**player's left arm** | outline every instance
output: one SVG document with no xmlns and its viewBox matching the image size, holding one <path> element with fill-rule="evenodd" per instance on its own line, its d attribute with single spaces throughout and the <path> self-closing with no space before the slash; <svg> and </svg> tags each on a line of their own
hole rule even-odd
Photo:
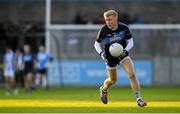
<svg viewBox="0 0 180 114">
<path fill-rule="evenodd" d="M 127 47 L 126 45 L 125 50 L 130 51 L 134 45 L 133 38 L 131 38 L 127 40 Z"/>
<path fill-rule="evenodd" d="M 126 26 L 125 34 L 127 46 L 126 45 L 125 50 L 130 51 L 134 45 L 133 38 L 131 33 L 128 27 Z"/>
<path fill-rule="evenodd" d="M 48 57 L 48 61 L 52 62 L 54 58 L 52 54 L 49 52 L 47 52 Z"/>
<path fill-rule="evenodd" d="M 123 55 L 122 53 L 120 57 L 122 57 L 128 55 L 129 55 L 129 51 L 131 50 L 134 45 L 133 38 L 131 33 L 128 27 L 126 25 L 125 32 L 125 36 L 127 45 L 126 46 L 123 51 Z"/>
</svg>

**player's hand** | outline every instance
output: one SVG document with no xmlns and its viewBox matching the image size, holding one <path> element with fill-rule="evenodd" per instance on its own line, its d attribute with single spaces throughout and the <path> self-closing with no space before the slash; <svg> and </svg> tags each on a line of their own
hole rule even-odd
<svg viewBox="0 0 180 114">
<path fill-rule="evenodd" d="M 105 52 L 101 52 L 100 55 L 103 60 L 103 61 L 107 62 L 106 56 Z"/>
<path fill-rule="evenodd" d="M 118 57 L 120 58 L 126 56 L 130 55 L 129 54 L 129 52 L 125 49 L 124 48 L 123 53 Z"/>
</svg>

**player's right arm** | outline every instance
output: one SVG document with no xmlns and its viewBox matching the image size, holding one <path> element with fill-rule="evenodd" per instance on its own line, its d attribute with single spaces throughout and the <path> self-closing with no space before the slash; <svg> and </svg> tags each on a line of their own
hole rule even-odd
<svg viewBox="0 0 180 114">
<path fill-rule="evenodd" d="M 102 52 L 103 54 L 102 46 L 101 48 L 101 43 L 100 43 L 97 41 L 95 41 L 94 45 L 95 49 L 97 52 L 97 53 L 101 55 Z"/>
<path fill-rule="evenodd" d="M 101 58 L 105 61 L 107 61 L 105 56 L 105 52 L 103 50 L 101 46 L 101 41 L 103 36 L 103 32 L 102 29 L 100 29 L 97 36 L 96 40 L 94 44 L 95 50 L 96 50 L 99 55 L 100 53 Z"/>
</svg>

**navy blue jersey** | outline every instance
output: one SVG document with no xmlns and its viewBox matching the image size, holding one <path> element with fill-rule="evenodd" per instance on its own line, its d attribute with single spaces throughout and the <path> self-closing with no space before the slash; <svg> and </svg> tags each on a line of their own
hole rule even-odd
<svg viewBox="0 0 180 114">
<path fill-rule="evenodd" d="M 34 58 L 33 54 L 29 53 L 28 54 L 24 54 L 23 56 L 24 68 L 25 71 L 32 71 L 33 69 L 33 64 Z"/>
<path fill-rule="evenodd" d="M 104 25 L 100 30 L 97 36 L 97 37 L 96 41 L 100 43 L 101 43 L 102 47 L 105 52 L 105 57 L 106 55 L 107 62 L 106 64 L 111 67 L 113 67 L 117 65 L 121 60 L 128 56 L 129 56 L 129 54 L 128 52 L 125 56 L 118 58 L 111 56 L 110 52 L 109 54 L 109 49 L 110 45 L 116 42 L 116 43 L 120 43 L 123 47 L 124 48 L 126 48 L 127 44 L 127 42 L 126 41 L 131 38 L 132 38 L 132 35 L 129 29 L 126 25 L 122 23 L 118 23 L 118 28 L 116 30 L 112 30 L 107 27 L 107 25 Z"/>
<path fill-rule="evenodd" d="M 116 42 L 121 44 L 123 47 L 124 49 L 127 45 L 126 40 L 130 39 L 131 37 L 132 39 L 132 35 L 128 27 L 126 27 L 128 26 L 122 23 L 118 23 L 118 28 L 115 30 L 114 31 L 108 28 L 107 25 L 104 25 L 100 30 L 97 36 L 97 42 L 101 43 L 105 51 L 105 52 L 109 51 L 109 48 L 111 44 Z"/>
</svg>

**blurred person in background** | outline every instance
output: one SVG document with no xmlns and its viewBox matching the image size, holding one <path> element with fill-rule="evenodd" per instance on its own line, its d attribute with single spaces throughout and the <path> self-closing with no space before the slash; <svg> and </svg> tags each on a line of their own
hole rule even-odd
<svg viewBox="0 0 180 114">
<path fill-rule="evenodd" d="M 75 16 L 74 23 L 75 24 L 86 24 L 87 23 L 83 17 L 85 16 L 81 16 L 83 15 L 79 12 L 77 12 Z"/>
<path fill-rule="evenodd" d="M 6 94 L 8 97 L 10 94 L 10 89 L 13 88 L 14 88 L 14 94 L 17 95 L 18 93 L 18 89 L 15 82 L 15 55 L 13 51 L 9 46 L 8 48 L 7 46 L 6 51 L 4 58 L 4 76 L 5 80 Z"/>
<path fill-rule="evenodd" d="M 25 46 L 24 44 L 24 51 L 23 58 L 24 70 L 23 68 L 24 81 L 25 93 L 28 94 L 31 92 L 31 87 L 33 86 L 32 83 L 33 85 L 32 79 L 34 67 L 34 56 L 31 52 L 31 50 L 30 46 L 26 44 Z"/>
<path fill-rule="evenodd" d="M 136 13 L 136 14 L 133 15 L 131 24 L 142 24 L 143 23 L 142 19 L 140 15 Z"/>
<path fill-rule="evenodd" d="M 43 88 L 48 89 L 48 76 L 47 72 L 50 62 L 52 59 L 52 57 L 50 53 L 46 51 L 44 46 L 42 45 L 40 46 L 39 47 L 39 52 L 38 50 L 36 65 L 37 63 L 37 73 L 36 77 L 35 82 L 36 87 L 40 85 L 40 81 L 41 83 Z"/>
<path fill-rule="evenodd" d="M 130 15 L 127 13 L 121 13 L 119 20 L 121 22 L 127 25 L 131 24 L 131 22 Z"/>
<path fill-rule="evenodd" d="M 15 55 L 15 68 L 16 72 L 15 73 L 16 81 L 17 85 L 22 86 L 23 86 L 24 82 L 23 84 L 23 66 L 24 68 L 23 63 L 23 55 L 20 49 L 17 49 Z"/>
<path fill-rule="evenodd" d="M 118 13 L 114 10 L 110 10 L 106 12 L 104 12 L 104 17 L 106 24 L 100 30 L 97 36 L 97 38 L 94 45 L 96 50 L 104 61 L 105 62 L 108 75 L 108 77 L 100 88 L 100 95 L 101 101 L 105 104 L 109 103 L 108 102 L 108 98 L 107 97 L 108 93 L 108 89 L 114 84 L 116 83 L 117 79 L 117 69 L 116 67 L 119 63 L 124 71 L 125 71 L 129 78 L 133 92 L 134 92 L 136 97 L 138 106 L 143 107 L 147 105 L 141 98 L 140 87 L 139 83 L 135 75 L 134 68 L 132 60 L 129 55 L 129 52 L 130 50 L 133 46 L 134 45 L 132 35 L 129 29 L 126 24 L 118 22 Z M 115 42 L 120 44 L 122 45 L 124 49 L 122 54 L 118 57 L 114 57 L 110 55 L 109 48 L 111 44 L 115 43 Z"/>
</svg>

